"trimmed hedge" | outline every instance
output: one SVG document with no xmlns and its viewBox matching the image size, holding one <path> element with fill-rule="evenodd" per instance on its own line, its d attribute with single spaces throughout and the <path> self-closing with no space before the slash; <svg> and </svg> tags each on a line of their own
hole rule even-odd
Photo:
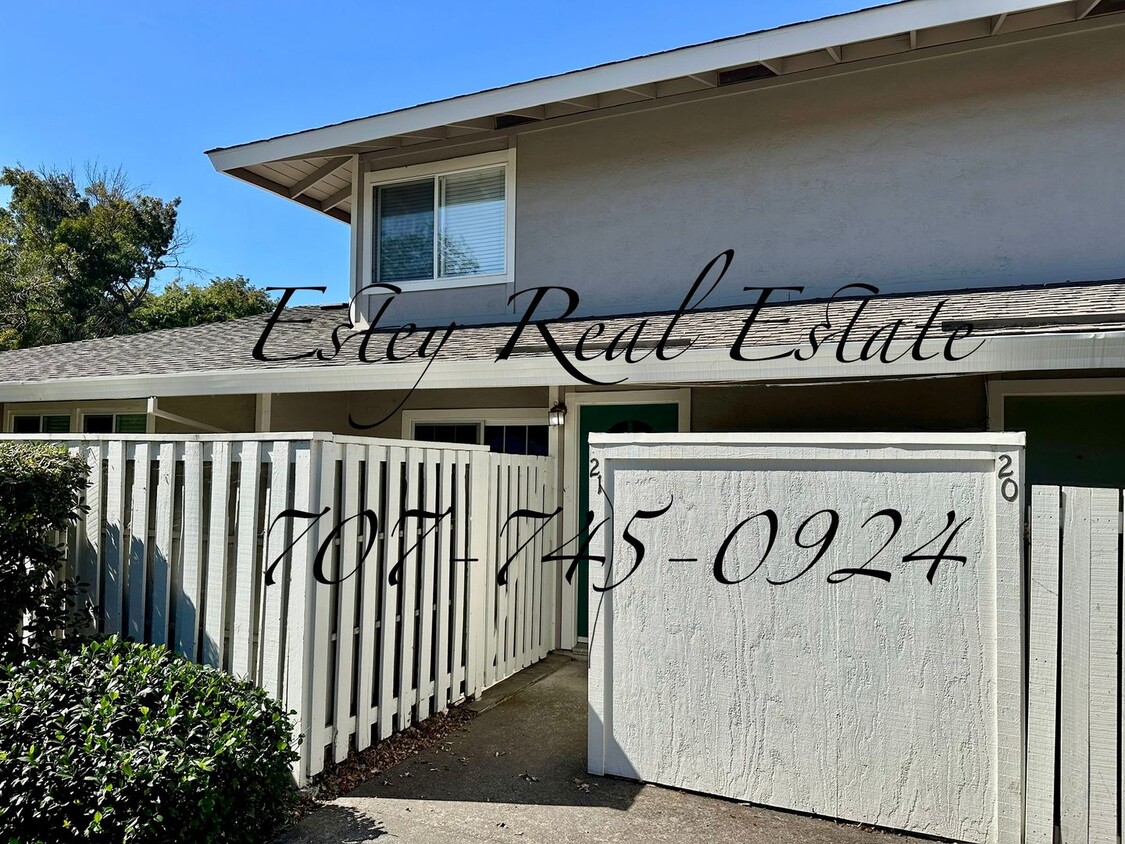
<svg viewBox="0 0 1125 844">
<path fill-rule="evenodd" d="M 196 665 L 160 647 L 132 644 L 113 637 L 49 661 L 32 661 L 0 670 L 0 841 L 45 842 L 247 842 L 268 842 L 287 821 L 295 791 L 289 766 L 297 758 L 292 746 L 292 723 L 279 704 L 259 688 L 214 669 Z"/>
<path fill-rule="evenodd" d="M 51 540 L 53 532 L 66 530 L 79 515 L 80 496 L 87 483 L 87 464 L 79 457 L 70 455 L 66 448 L 43 443 L 0 441 L 0 618 L 0 662 L 10 663 L 54 653 L 59 643 L 56 635 L 75 631 L 85 621 L 77 608 L 80 592 L 75 582 L 53 579 L 63 559 L 63 550 Z M 32 617 L 29 628 L 21 631 L 20 624 L 26 613 Z"/>
</svg>

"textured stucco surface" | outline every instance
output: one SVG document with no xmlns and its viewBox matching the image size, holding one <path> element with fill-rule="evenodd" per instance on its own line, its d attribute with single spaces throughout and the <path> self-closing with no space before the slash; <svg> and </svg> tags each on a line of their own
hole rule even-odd
<svg viewBox="0 0 1125 844">
<path fill-rule="evenodd" d="M 1019 665 L 1018 645 L 997 642 L 997 577 L 994 461 L 944 462 L 939 451 L 891 457 L 864 465 L 823 456 L 813 465 L 777 451 L 774 457 L 743 461 L 729 451 L 682 446 L 677 460 L 670 451 L 606 468 L 606 485 L 616 514 L 612 562 L 619 578 L 637 557 L 623 538 L 624 522 L 638 509 L 655 510 L 675 500 L 667 516 L 633 525 L 648 551 L 637 571 L 602 602 L 591 596 L 593 674 L 605 677 L 603 689 L 591 680 L 591 767 L 604 746 L 605 772 L 768 805 L 965 841 L 1012 840 L 1010 824 L 998 829 L 997 802 L 1019 766 L 999 767 L 996 761 L 1020 750 L 999 732 L 998 678 Z M 872 565 L 891 573 L 889 582 L 863 575 L 832 585 L 825 578 L 837 569 L 861 566 L 891 534 L 889 518 L 867 519 L 888 506 L 902 512 L 902 529 Z M 902 560 L 911 551 L 937 552 L 950 510 L 968 521 L 948 552 L 967 556 L 967 563 L 945 562 L 929 584 L 927 563 Z M 738 585 L 720 585 L 711 573 L 722 540 L 744 519 L 769 508 L 778 514 L 777 542 L 759 568 L 769 541 L 764 517 L 749 523 L 728 548 L 724 571 Z M 791 583 L 769 585 L 794 577 L 813 560 L 829 519 L 823 514 L 796 540 L 802 521 L 825 508 L 839 512 L 839 532 L 813 570 Z M 591 455 L 608 457 L 595 445 Z"/>
<path fill-rule="evenodd" d="M 575 288 L 588 312 L 628 312 L 676 306 L 703 265 L 723 249 L 736 249 L 735 265 L 710 301 L 717 304 L 745 301 L 745 285 L 801 285 L 821 296 L 846 283 L 865 282 L 887 290 L 946 289 L 1121 277 L 1125 266 L 1125 245 L 1117 232 L 1125 211 L 1125 170 L 1116 165 L 1125 155 L 1125 41 L 1117 29 L 983 50 L 522 134 L 517 141 L 516 290 L 547 283 Z M 507 288 L 414 295 L 401 312 L 412 317 L 503 315 Z"/>
</svg>

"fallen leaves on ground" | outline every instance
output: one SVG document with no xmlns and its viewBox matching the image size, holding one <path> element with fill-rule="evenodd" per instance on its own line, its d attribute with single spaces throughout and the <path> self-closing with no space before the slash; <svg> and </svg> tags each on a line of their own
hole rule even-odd
<svg viewBox="0 0 1125 844">
<path fill-rule="evenodd" d="M 443 740 L 462 729 L 473 717 L 473 713 L 463 706 L 456 706 L 428 718 L 361 752 L 352 752 L 345 761 L 325 770 L 310 787 L 302 791 L 295 812 L 295 820 L 299 820 L 334 799 L 351 791 L 364 782 L 410 758 L 441 743 L 437 749 L 443 752 L 451 752 L 452 744 Z M 385 778 L 380 781 L 384 787 L 392 783 Z M 466 764 L 469 759 L 462 757 L 460 761 Z M 409 771 L 400 775 L 409 778 Z"/>
</svg>

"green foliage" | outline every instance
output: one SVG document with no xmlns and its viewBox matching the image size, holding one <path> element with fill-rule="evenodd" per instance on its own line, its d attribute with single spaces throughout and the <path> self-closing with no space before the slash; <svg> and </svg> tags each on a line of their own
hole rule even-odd
<svg viewBox="0 0 1125 844">
<path fill-rule="evenodd" d="M 214 278 L 205 286 L 185 284 L 175 281 L 165 286 L 159 294 L 149 293 L 132 316 L 134 331 L 146 331 L 206 324 L 266 313 L 273 310 L 275 303 L 264 290 L 252 286 L 242 275 L 232 278 Z"/>
<path fill-rule="evenodd" d="M 8 208 L 0 208 L 0 348 L 31 346 L 119 334 L 129 330 L 130 315 L 141 305 L 159 271 L 178 266 L 178 255 L 187 242 L 177 230 L 178 199 L 167 201 L 145 194 L 130 185 L 121 172 L 92 170 L 81 186 L 72 172 L 39 172 L 7 167 L 0 171 L 0 184 L 13 189 Z"/>
<path fill-rule="evenodd" d="M 193 664 L 160 647 L 131 644 L 113 637 L 49 662 L 29 662 L 0 674 L 0 839 L 24 842 L 92 842 L 98 844 L 175 842 L 248 844 L 269 841 L 286 821 L 294 792 L 289 766 L 294 759 L 290 718 L 263 690 L 216 670 Z"/>
<path fill-rule="evenodd" d="M 69 454 L 65 447 L 26 442 L 0 442 L 0 619 L 0 662 L 13 663 L 52 652 L 59 643 L 56 633 L 73 633 L 83 620 L 76 609 L 79 590 L 74 582 L 54 579 L 64 555 L 55 533 L 64 530 L 78 517 L 81 492 L 87 484 L 87 466 L 81 458 Z M 31 614 L 31 623 L 21 633 L 21 622 L 26 612 Z"/>
</svg>

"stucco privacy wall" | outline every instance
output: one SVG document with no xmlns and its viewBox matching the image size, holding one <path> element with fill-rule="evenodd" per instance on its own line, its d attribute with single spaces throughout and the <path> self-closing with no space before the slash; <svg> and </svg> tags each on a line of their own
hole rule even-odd
<svg viewBox="0 0 1125 844">
<path fill-rule="evenodd" d="M 898 291 L 1116 278 L 1125 275 L 1125 243 L 1118 231 L 1125 207 L 1125 97 L 1125 31 L 1115 28 L 952 55 L 517 135 L 516 290 L 549 283 L 577 289 L 587 312 L 634 311 L 676 307 L 701 266 L 723 249 L 736 249 L 735 265 L 709 303 L 746 302 L 746 285 L 806 285 L 806 295 L 826 295 L 845 283 L 863 282 Z M 395 304 L 396 316 L 436 322 L 449 317 L 502 317 L 506 287 L 465 290 L 461 299 L 442 294 L 416 294 Z"/>
<path fill-rule="evenodd" d="M 589 769 L 753 802 L 971 842 L 1020 841 L 1022 801 L 1022 590 L 1021 535 L 1023 434 L 755 434 L 753 435 L 594 435 L 591 448 L 591 500 L 596 523 L 613 513 L 612 529 L 597 533 L 590 554 L 607 556 L 605 566 L 591 566 L 591 587 L 621 584 L 603 593 L 591 591 Z"/>
</svg>

